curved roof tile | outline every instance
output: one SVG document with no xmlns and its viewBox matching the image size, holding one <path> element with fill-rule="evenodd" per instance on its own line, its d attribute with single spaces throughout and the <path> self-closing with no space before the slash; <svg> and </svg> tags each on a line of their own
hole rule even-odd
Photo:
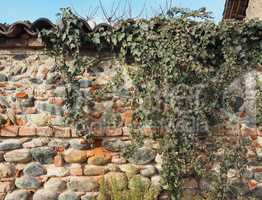
<svg viewBox="0 0 262 200">
<path fill-rule="evenodd" d="M 18 21 L 10 25 L 4 24 L 0 24 L 0 38 L 18 38 L 22 36 L 22 35 L 26 35 L 29 37 L 37 37 L 38 32 L 44 29 L 50 30 L 51 29 L 55 27 L 56 25 L 52 23 L 49 19 L 45 18 L 40 18 L 38 19 L 32 23 L 28 21 Z M 102 30 L 108 30 L 112 29 L 112 26 L 108 24 L 104 23 L 99 24 L 92 28 L 90 26 L 88 21 L 83 20 L 83 24 L 82 31 L 85 33 L 89 33 L 95 31 L 100 31 L 102 27 Z"/>
</svg>

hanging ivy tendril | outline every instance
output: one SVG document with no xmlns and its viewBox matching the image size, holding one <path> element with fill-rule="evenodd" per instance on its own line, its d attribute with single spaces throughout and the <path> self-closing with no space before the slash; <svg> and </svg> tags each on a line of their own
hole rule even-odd
<svg viewBox="0 0 262 200">
<path fill-rule="evenodd" d="M 204 199 L 208 198 L 221 200 L 238 198 L 241 194 L 232 190 L 227 174 L 229 170 L 236 169 L 240 178 L 247 165 L 246 156 L 246 141 L 236 134 L 235 140 L 228 142 L 226 138 L 219 136 L 214 126 L 224 121 L 225 108 L 224 95 L 227 87 L 237 78 L 250 71 L 261 67 L 262 61 L 262 22 L 253 20 L 246 22 L 233 21 L 216 24 L 212 21 L 208 12 L 204 9 L 195 11 L 173 8 L 165 14 L 149 19 L 127 20 L 121 21 L 112 29 L 106 29 L 102 27 L 94 32 L 84 34 L 80 31 L 83 22 L 68 9 L 63 9 L 60 15 L 60 22 L 54 30 L 42 31 L 41 37 L 50 53 L 56 58 L 57 68 L 66 87 L 67 92 L 66 103 L 69 111 L 68 116 L 69 120 L 83 136 L 90 137 L 86 113 L 82 111 L 88 104 L 79 91 L 78 76 L 82 74 L 84 69 L 84 62 L 80 54 L 80 48 L 84 45 L 93 47 L 99 51 L 107 50 L 117 54 L 124 63 L 135 64 L 136 68 L 128 68 L 129 75 L 133 81 L 134 91 L 131 100 L 134 109 L 132 135 L 140 140 L 144 126 L 153 127 L 153 138 L 162 143 L 160 151 L 163 155 L 162 174 L 173 200 L 181 199 L 184 178 L 193 176 L 197 179 L 204 177 L 211 182 L 209 190 L 199 194 Z M 211 169 L 213 163 L 220 163 L 219 170 L 214 174 Z M 74 64 L 70 67 L 66 64 L 68 56 L 72 58 Z M 257 96 L 257 101 L 261 101 L 261 91 Z M 223 150 L 221 156 L 216 155 Z M 261 109 L 260 103 L 257 110 Z"/>
</svg>

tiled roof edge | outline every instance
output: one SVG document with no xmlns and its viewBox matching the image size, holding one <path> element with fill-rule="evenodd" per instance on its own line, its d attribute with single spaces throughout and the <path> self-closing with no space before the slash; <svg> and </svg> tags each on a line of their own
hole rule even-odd
<svg viewBox="0 0 262 200">
<path fill-rule="evenodd" d="M 36 38 L 40 30 L 46 29 L 49 30 L 55 27 L 55 23 L 54 25 L 49 19 L 45 18 L 40 18 L 33 22 L 27 21 L 18 21 L 10 25 L 2 24 L 0 24 L 0 39 L 3 38 L 10 39 L 21 38 L 21 36 L 27 35 L 27 38 Z M 104 23 L 103 23 L 96 25 L 93 23 L 91 26 L 88 21 L 83 20 L 83 24 L 82 31 L 85 33 L 89 33 L 94 31 L 94 32 L 103 27 L 105 29 L 111 29 L 112 27 L 111 25 Z"/>
</svg>

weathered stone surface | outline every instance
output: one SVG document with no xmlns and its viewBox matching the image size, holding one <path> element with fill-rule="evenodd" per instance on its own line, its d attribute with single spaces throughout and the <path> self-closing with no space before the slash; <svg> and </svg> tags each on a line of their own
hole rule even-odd
<svg viewBox="0 0 262 200">
<path fill-rule="evenodd" d="M 116 181 L 118 185 L 119 189 L 124 189 L 126 188 L 128 184 L 128 180 L 125 174 L 121 172 L 110 172 L 108 173 L 104 176 L 106 183 L 112 184 L 112 182 Z"/>
<path fill-rule="evenodd" d="M 3 82 L 8 81 L 8 77 L 4 74 L 0 73 L 0 82 Z"/>
<path fill-rule="evenodd" d="M 79 80 L 79 81 L 81 89 L 82 88 L 86 88 L 90 86 L 91 86 L 92 81 L 91 81 L 87 79 L 83 79 Z"/>
<path fill-rule="evenodd" d="M 144 147 L 136 149 L 132 155 L 128 158 L 129 162 L 140 165 L 148 164 L 149 163 L 155 159 L 156 154 L 152 149 Z"/>
<path fill-rule="evenodd" d="M 35 114 L 27 115 L 26 118 L 30 123 L 36 126 L 47 126 L 50 120 L 50 116 L 46 113 L 38 113 L 40 114 Z"/>
<path fill-rule="evenodd" d="M 126 174 L 129 178 L 135 175 L 139 172 L 139 168 L 132 164 L 124 164 L 119 166 L 120 170 L 126 173 Z"/>
<path fill-rule="evenodd" d="M 156 173 L 156 168 L 153 166 L 148 166 L 144 168 L 140 171 L 141 175 L 145 176 L 146 177 L 151 177 L 155 175 Z"/>
<path fill-rule="evenodd" d="M 160 175 L 156 175 L 156 176 L 151 177 L 151 184 L 156 187 L 160 187 L 162 185 L 161 181 L 162 183 L 162 179 Z"/>
<path fill-rule="evenodd" d="M 48 180 L 44 185 L 44 189 L 47 190 L 51 191 L 60 192 L 66 189 L 66 182 L 60 179 L 56 178 L 52 178 Z"/>
<path fill-rule="evenodd" d="M 42 104 L 38 104 L 37 107 L 40 110 L 45 111 L 51 114 L 52 115 L 63 115 L 64 113 L 64 109 L 60 106 L 59 106 L 52 104 L 44 103 L 40 103 Z"/>
<path fill-rule="evenodd" d="M 76 193 L 75 192 L 67 191 L 62 193 L 59 195 L 59 196 L 58 200 L 79 200 L 80 199 Z"/>
<path fill-rule="evenodd" d="M 103 166 L 90 165 L 86 165 L 84 168 L 84 174 L 87 176 L 91 176 L 104 175 L 108 170 Z"/>
<path fill-rule="evenodd" d="M 69 168 L 70 172 L 70 175 L 75 176 L 82 176 L 83 174 L 83 170 L 81 164 L 77 163 L 72 163 L 74 164 L 71 164 Z"/>
<path fill-rule="evenodd" d="M 68 189 L 77 192 L 91 192 L 97 190 L 98 186 L 98 183 L 93 179 L 89 177 L 71 177 L 68 183 L 67 184 Z"/>
<path fill-rule="evenodd" d="M 7 152 L 4 156 L 5 160 L 8 162 L 18 162 L 23 163 L 27 162 L 31 160 L 31 155 L 29 150 L 27 149 L 16 149 L 18 150 L 13 150 L 9 152 Z"/>
<path fill-rule="evenodd" d="M 56 117 L 52 119 L 51 124 L 54 126 L 62 126 L 60 127 L 65 126 L 66 126 L 66 122 L 64 117 L 60 116 L 56 116 Z"/>
<path fill-rule="evenodd" d="M 119 139 L 104 139 L 102 142 L 102 146 L 104 146 L 107 150 L 111 151 L 116 152 L 120 151 L 121 149 L 125 147 L 125 146 L 124 142 Z"/>
<path fill-rule="evenodd" d="M 81 200 L 96 200 L 98 195 L 97 193 L 93 192 L 92 193 L 90 192 L 88 193 L 84 194 L 86 195 L 81 196 Z"/>
<path fill-rule="evenodd" d="M 69 142 L 71 147 L 74 149 L 83 150 L 89 149 L 90 147 L 90 146 L 87 141 L 86 141 L 83 139 L 71 139 Z"/>
<path fill-rule="evenodd" d="M 13 176 L 15 172 L 15 166 L 13 164 L 5 163 L 0 163 L 0 179 L 3 178 L 5 178 Z"/>
<path fill-rule="evenodd" d="M 57 97 L 66 97 L 66 92 L 65 87 L 57 87 L 54 92 L 54 95 Z"/>
<path fill-rule="evenodd" d="M 7 139 L 9 140 L 4 140 L 4 141 L 0 143 L 0 151 L 4 151 L 18 149 L 22 147 L 22 142 L 21 144 L 20 140 L 16 139 Z"/>
<path fill-rule="evenodd" d="M 7 181 L 3 182 L 0 182 L 0 193 L 7 193 L 13 190 L 14 188 L 14 183 L 11 181 Z"/>
<path fill-rule="evenodd" d="M 40 103 L 42 104 L 38 104 L 37 107 L 40 110 L 48 112 L 52 115 L 63 115 L 64 113 L 64 111 L 63 107 L 52 104 L 46 103 Z"/>
<path fill-rule="evenodd" d="M 144 188 L 148 188 L 150 185 L 151 184 L 150 179 L 147 178 L 140 175 L 135 175 L 137 176 L 133 176 L 129 181 L 128 185 L 129 189 L 134 189 L 138 186 L 136 185 L 139 185 Z"/>
<path fill-rule="evenodd" d="M 54 139 L 52 140 L 48 143 L 49 148 L 50 147 L 58 148 L 62 148 L 66 149 L 69 145 L 70 144 L 66 141 L 61 139 Z"/>
<path fill-rule="evenodd" d="M 117 165 L 122 164 L 128 163 L 127 162 L 127 161 L 123 156 L 119 155 L 116 155 L 112 156 L 111 162 L 115 164 L 119 164 Z"/>
<path fill-rule="evenodd" d="M 40 163 L 36 162 L 31 162 L 33 163 L 30 163 L 25 167 L 23 171 L 24 173 L 24 174 L 35 177 L 38 176 L 40 176 L 46 174 L 46 170 Z"/>
<path fill-rule="evenodd" d="M 49 142 L 49 139 L 47 138 L 35 138 L 30 141 L 23 144 L 23 147 L 26 148 L 30 148 L 41 147 L 45 145 Z"/>
<path fill-rule="evenodd" d="M 57 200 L 59 195 L 59 193 L 56 193 L 58 192 L 42 189 L 40 190 L 39 190 L 34 194 L 33 199 L 34 200 Z"/>
<path fill-rule="evenodd" d="M 262 182 L 262 173 L 255 173 L 254 176 L 255 180 L 259 182 Z"/>
<path fill-rule="evenodd" d="M 15 182 L 16 187 L 20 189 L 38 189 L 41 185 L 40 181 L 37 179 L 31 176 L 25 175 L 21 177 L 16 179 Z"/>
<path fill-rule="evenodd" d="M 68 163 L 81 163 L 86 161 L 87 160 L 87 156 L 86 151 L 83 150 L 69 149 L 64 152 L 64 160 Z"/>
<path fill-rule="evenodd" d="M 0 105 L 1 105 L 7 108 L 10 108 L 10 104 L 7 99 L 6 97 L 2 96 L 0 96 Z"/>
<path fill-rule="evenodd" d="M 42 164 L 47 164 L 52 163 L 53 159 L 53 158 L 55 155 L 55 153 L 53 149 L 48 147 L 39 147 L 37 148 L 32 148 L 31 151 L 32 156 L 34 160 L 41 163 Z"/>
<path fill-rule="evenodd" d="M 29 97 L 28 99 L 24 99 L 21 103 L 21 106 L 26 107 L 34 107 L 35 98 L 34 97 Z"/>
<path fill-rule="evenodd" d="M 110 158 L 109 157 L 97 156 L 92 156 L 94 157 L 90 157 L 88 160 L 88 164 L 95 165 L 105 165 L 110 162 Z"/>
<path fill-rule="evenodd" d="M 7 197 L 6 195 L 5 200 L 27 200 L 29 199 L 29 195 L 30 195 L 28 191 L 22 190 L 16 190 L 12 192 L 7 194 Z"/>
<path fill-rule="evenodd" d="M 47 165 L 47 175 L 50 176 L 54 176 L 61 177 L 69 175 L 69 169 L 68 169 L 64 167 L 57 167 L 53 165 L 49 165 L 48 167 Z"/>
<path fill-rule="evenodd" d="M 4 152 L 2 151 L 0 151 L 0 162 L 3 162 L 4 160 Z"/>
<path fill-rule="evenodd" d="M 107 170 L 113 172 L 119 172 L 120 170 L 119 166 L 115 164 L 111 163 L 109 163 L 106 167 Z"/>
</svg>

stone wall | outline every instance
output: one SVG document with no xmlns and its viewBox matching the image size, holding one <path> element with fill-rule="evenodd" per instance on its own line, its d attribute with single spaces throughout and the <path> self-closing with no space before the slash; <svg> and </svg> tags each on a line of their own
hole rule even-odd
<svg viewBox="0 0 262 200">
<path fill-rule="evenodd" d="M 145 141 L 145 147 L 138 149 L 128 161 L 121 154 L 120 149 L 130 142 L 129 137 L 129 128 L 132 112 L 130 107 L 120 95 L 113 94 L 102 100 L 98 99 L 95 103 L 92 114 L 92 122 L 91 126 L 95 133 L 95 147 L 91 148 L 82 138 L 77 136 L 72 128 L 66 126 L 64 115 L 66 111 L 64 104 L 65 91 L 62 85 L 57 85 L 57 73 L 54 69 L 54 60 L 44 54 L 42 50 L 33 50 L 17 48 L 0 50 L 0 121 L 1 125 L 0 134 L 0 200 L 15 200 L 19 199 L 26 200 L 72 200 L 76 199 L 85 200 L 95 199 L 99 189 L 99 182 L 103 179 L 108 180 L 112 177 L 117 179 L 119 186 L 124 188 L 131 187 L 138 178 L 144 183 L 162 187 L 160 175 L 161 167 L 161 155 L 156 153 L 160 146 L 148 137 Z M 232 170 L 228 175 L 236 187 L 245 194 L 253 194 L 258 197 L 262 198 L 262 168 L 261 164 L 262 154 L 262 132 L 255 127 L 250 126 L 249 116 L 240 113 L 241 127 L 235 126 L 219 132 L 222 136 L 234 139 L 239 134 L 251 141 L 247 157 L 250 165 L 245 174 L 244 181 L 236 178 L 238 172 Z M 114 56 L 104 53 L 100 62 L 81 77 L 80 83 L 82 92 L 87 95 L 111 79 L 116 71 L 120 64 Z M 183 199 L 192 199 L 199 189 L 203 190 L 211 187 L 207 179 L 199 180 L 192 178 L 186 178 L 184 184 L 184 194 Z M 125 95 L 131 84 L 127 83 L 119 92 Z M 117 119 L 118 123 L 114 126 L 109 126 L 111 119 Z M 151 129 L 146 127 L 143 132 L 150 135 Z M 246 87 L 247 92 L 246 98 L 250 98 L 250 88 Z M 91 52 L 85 52 L 86 55 L 95 54 Z M 216 171 L 217 165 L 211 169 Z M 240 86 L 236 84 L 235 88 L 239 89 Z M 242 107 L 245 112 L 249 110 Z"/>
<path fill-rule="evenodd" d="M 103 177 L 107 180 L 111 177 L 116 178 L 121 187 L 132 186 L 135 179 L 139 178 L 145 183 L 159 185 L 160 181 L 159 171 L 161 159 L 155 152 L 156 146 L 149 140 L 147 141 L 148 147 L 144 147 L 136 152 L 130 162 L 121 156 L 119 148 L 129 142 L 127 127 L 131 120 L 131 110 L 122 100 L 115 96 L 111 96 L 102 101 L 95 102 L 94 110 L 92 114 L 93 121 L 91 126 L 95 129 L 96 145 L 92 150 L 85 141 L 76 135 L 73 129 L 66 127 L 64 115 L 66 111 L 64 104 L 65 91 L 63 87 L 56 84 L 56 71 L 54 71 L 54 61 L 39 50 L 13 49 L 11 50 L 0 50 L 0 121 L 1 125 L 0 136 L 0 200 L 25 200 L 29 199 L 38 200 L 69 200 L 77 199 L 86 200 L 95 199 L 99 186 L 99 182 Z M 118 61 L 110 55 L 104 54 L 102 62 L 81 77 L 80 83 L 82 91 L 87 94 L 100 85 L 104 84 L 113 77 L 115 67 L 119 66 Z M 105 126 L 106 122 L 115 117 L 120 119 L 118 125 L 113 127 Z"/>
</svg>

